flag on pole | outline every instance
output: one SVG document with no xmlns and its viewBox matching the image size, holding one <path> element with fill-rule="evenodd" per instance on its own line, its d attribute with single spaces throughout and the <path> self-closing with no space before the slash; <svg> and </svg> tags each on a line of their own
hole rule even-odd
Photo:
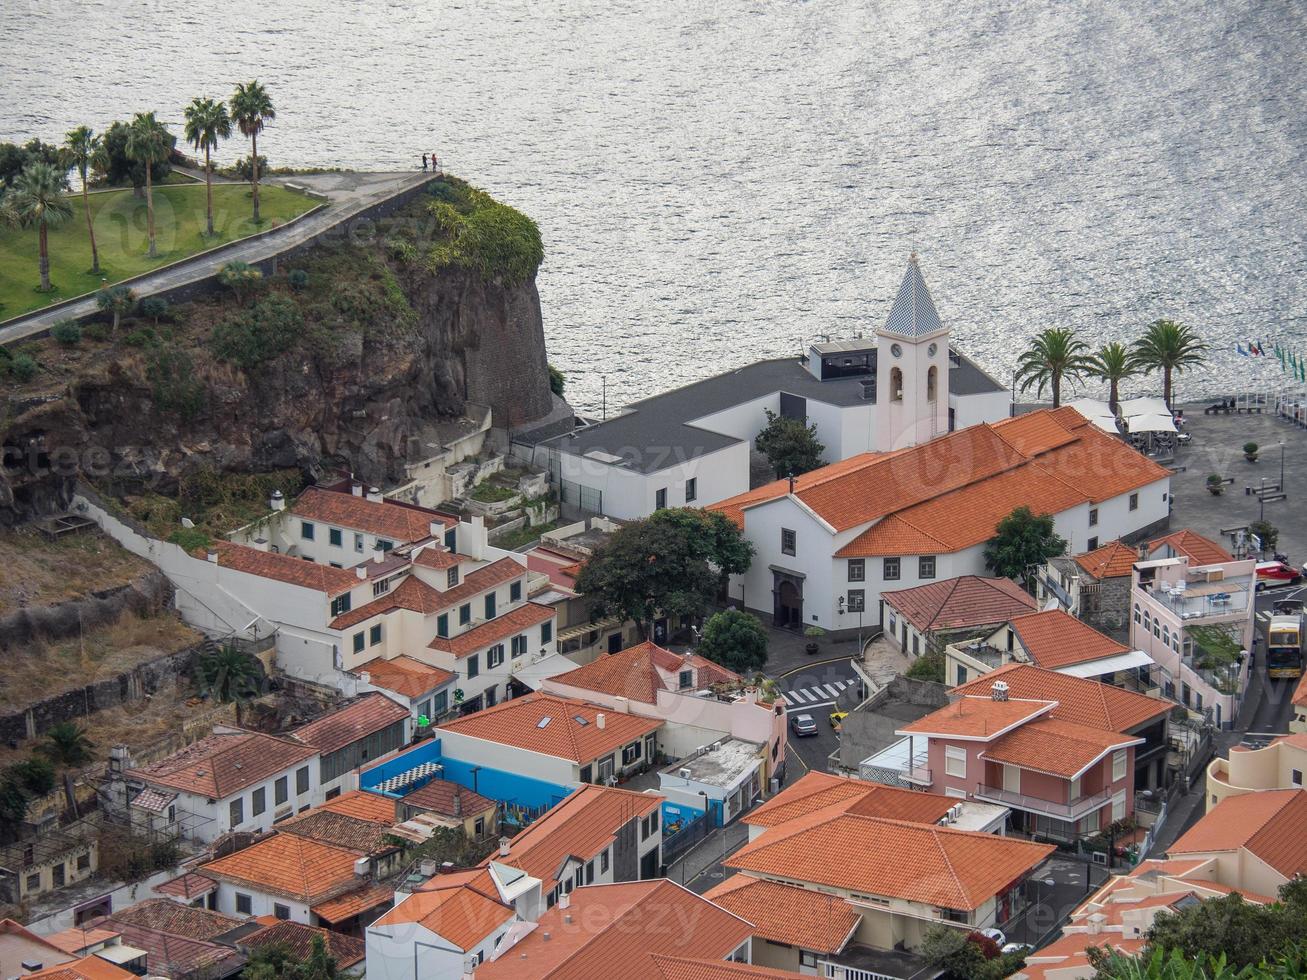
<svg viewBox="0 0 1307 980">
<path fill-rule="evenodd" d="M 1238 343 L 1236 345 L 1237 353 L 1243 356 L 1248 356 L 1248 352 L 1243 348 L 1242 344 Z"/>
</svg>

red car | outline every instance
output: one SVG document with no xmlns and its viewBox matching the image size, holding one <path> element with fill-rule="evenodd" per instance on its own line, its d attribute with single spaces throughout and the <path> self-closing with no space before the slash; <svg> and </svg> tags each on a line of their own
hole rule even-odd
<svg viewBox="0 0 1307 980">
<path fill-rule="evenodd" d="M 1256 566 L 1256 590 L 1261 591 L 1267 588 L 1291 585 L 1296 585 L 1303 581 L 1303 572 L 1284 562 L 1277 561 L 1259 562 Z"/>
</svg>

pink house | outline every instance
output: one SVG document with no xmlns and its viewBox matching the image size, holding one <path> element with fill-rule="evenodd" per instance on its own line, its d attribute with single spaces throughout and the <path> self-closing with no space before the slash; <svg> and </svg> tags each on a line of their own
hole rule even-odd
<svg viewBox="0 0 1307 980">
<path fill-rule="evenodd" d="M 1066 841 L 1097 832 L 1133 813 L 1135 747 L 1144 744 L 1144 738 L 1050 717 L 1059 704 L 1056 700 L 1010 698 L 1007 682 L 996 680 L 989 697 L 966 695 L 898 731 L 907 741 L 906 754 L 911 764 L 901 769 L 900 779 L 937 793 L 1004 805 L 1012 809 L 1012 828 L 1017 831 Z"/>
</svg>

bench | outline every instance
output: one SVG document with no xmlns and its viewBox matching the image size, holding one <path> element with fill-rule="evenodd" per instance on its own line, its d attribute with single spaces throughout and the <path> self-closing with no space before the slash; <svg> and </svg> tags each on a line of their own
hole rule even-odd
<svg viewBox="0 0 1307 980">
<path fill-rule="evenodd" d="M 1231 535 L 1247 531 L 1249 526 L 1248 524 L 1247 524 L 1228 527 L 1223 527 L 1219 530 L 1222 535 Z"/>
<path fill-rule="evenodd" d="M 1281 491 L 1281 486 L 1278 482 L 1273 484 L 1263 484 L 1251 485 L 1248 489 L 1251 494 L 1259 496 L 1265 496 L 1266 494 L 1277 493 Z"/>
<path fill-rule="evenodd" d="M 1279 493 L 1260 495 L 1263 502 L 1273 502 L 1287 500 L 1287 493 L 1280 492 Z"/>
</svg>

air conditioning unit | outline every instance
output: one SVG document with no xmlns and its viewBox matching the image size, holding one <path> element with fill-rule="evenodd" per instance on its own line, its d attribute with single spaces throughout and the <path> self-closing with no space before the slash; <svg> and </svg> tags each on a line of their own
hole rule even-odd
<svg viewBox="0 0 1307 980">
<path fill-rule="evenodd" d="M 684 779 L 689 780 L 691 776 L 691 769 L 687 768 L 681 768 L 679 771 L 679 776 Z"/>
<path fill-rule="evenodd" d="M 954 805 L 950 808 L 949 815 L 951 823 L 961 818 L 963 810 L 963 804 L 959 803 Z"/>
</svg>

